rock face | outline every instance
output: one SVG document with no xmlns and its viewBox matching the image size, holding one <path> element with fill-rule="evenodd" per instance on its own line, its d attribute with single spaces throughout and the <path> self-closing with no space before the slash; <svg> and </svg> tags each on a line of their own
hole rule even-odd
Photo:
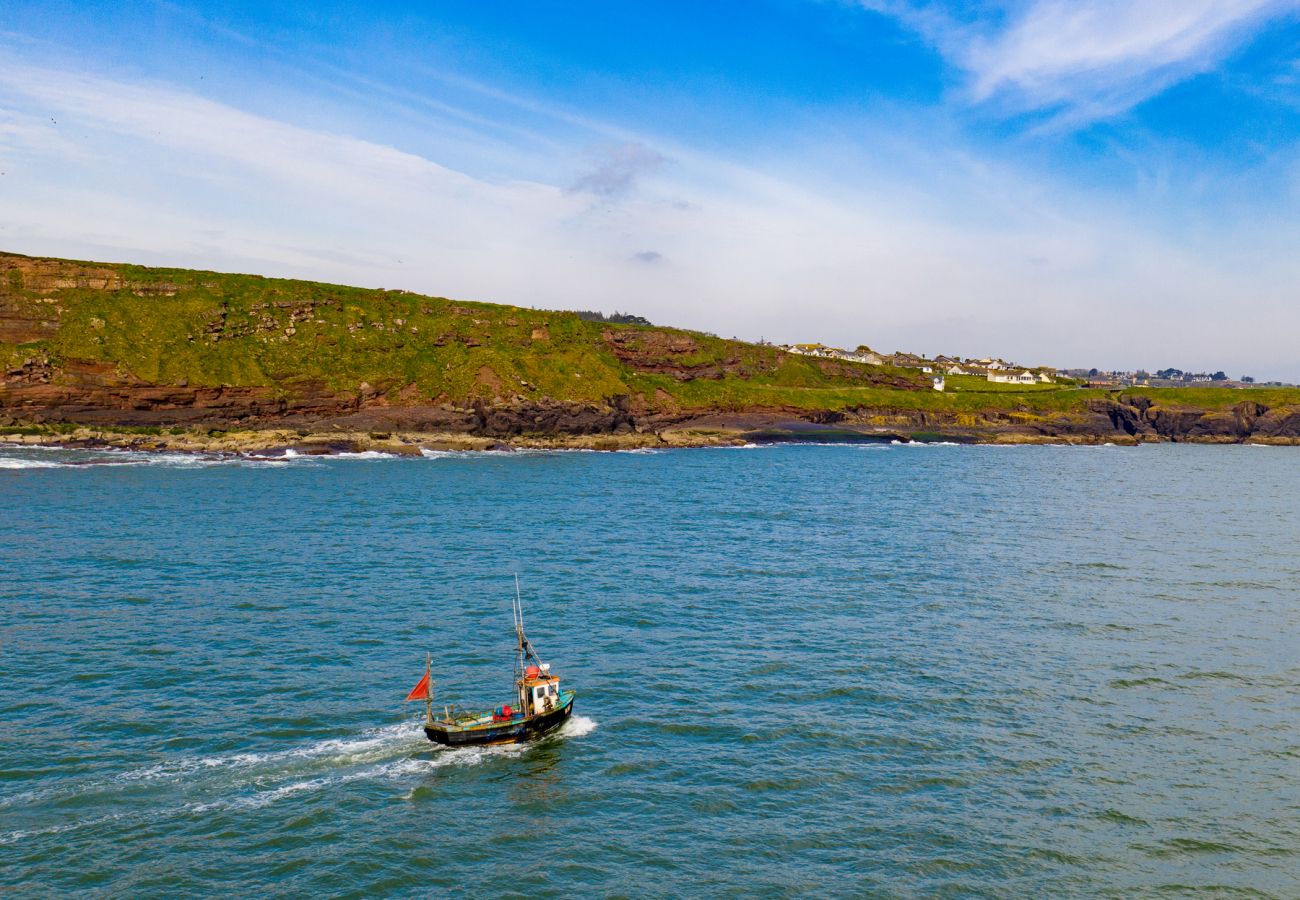
<svg viewBox="0 0 1300 900">
<path fill-rule="evenodd" d="M 61 290 L 73 288 L 84 288 L 96 290 L 117 290 L 127 286 L 119 272 L 113 268 L 56 260 L 4 255 L 0 260 L 0 273 L 4 274 L 7 283 L 37 294 L 48 294 Z"/>
<path fill-rule="evenodd" d="M 1300 406 L 1283 406 L 1272 409 L 1253 401 L 1244 401 L 1227 410 L 1210 410 L 1184 406 L 1160 406 L 1144 395 L 1121 395 L 1114 399 L 1088 401 L 1083 413 L 1062 413 L 1031 421 L 1017 421 L 1014 416 L 987 414 L 971 429 L 958 426 L 957 431 L 985 435 L 994 440 L 1076 438 L 1130 442 L 1171 441 L 1175 442 L 1236 443 L 1251 441 L 1270 443 L 1300 443 Z M 946 423 L 930 423 L 946 427 Z"/>
</svg>

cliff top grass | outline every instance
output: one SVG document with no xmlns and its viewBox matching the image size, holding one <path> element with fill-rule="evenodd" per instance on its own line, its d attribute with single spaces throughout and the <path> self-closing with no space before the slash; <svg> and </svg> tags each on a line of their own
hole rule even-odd
<svg viewBox="0 0 1300 900">
<path fill-rule="evenodd" d="M 1123 399 L 1146 397 L 1161 406 L 1179 406 L 1204 409 L 1228 409 L 1244 402 L 1253 402 L 1268 407 L 1288 406 L 1300 404 L 1300 387 L 1277 387 L 1251 386 L 1242 388 L 1202 387 L 1155 388 L 1137 387 L 1126 389 L 1119 395 Z"/>
</svg>

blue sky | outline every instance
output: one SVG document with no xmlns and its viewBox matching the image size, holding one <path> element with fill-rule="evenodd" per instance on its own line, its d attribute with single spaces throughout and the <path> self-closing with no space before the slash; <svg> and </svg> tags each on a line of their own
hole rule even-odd
<svg viewBox="0 0 1300 900">
<path fill-rule="evenodd" d="M 36 3 L 2 0 L 0 33 L 0 247 L 21 252 L 261 272 L 547 307 L 633 310 L 661 322 L 745 337 L 1004 357 L 1041 364 L 1197 368 L 1300 381 L 1300 227 L 1300 0 L 995 0 L 950 4 L 903 0 L 778 0 L 741 3 L 392 3 L 377 12 L 334 3 Z"/>
</svg>

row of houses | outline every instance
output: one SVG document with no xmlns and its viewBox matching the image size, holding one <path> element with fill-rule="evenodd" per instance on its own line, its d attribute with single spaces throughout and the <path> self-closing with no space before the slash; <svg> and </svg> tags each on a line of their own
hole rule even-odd
<svg viewBox="0 0 1300 900">
<path fill-rule="evenodd" d="M 1059 370 L 1045 366 L 1027 367 L 998 358 L 964 358 L 941 355 L 931 358 L 904 352 L 881 354 L 862 344 L 852 351 L 817 343 L 776 345 L 789 353 L 877 365 L 914 369 L 931 376 L 936 390 L 944 390 L 944 376 L 967 376 L 984 378 L 993 383 L 1025 385 L 1055 383 L 1058 378 L 1074 379 L 1090 387 L 1118 388 L 1134 386 L 1177 386 L 1181 384 L 1213 384 L 1224 387 L 1246 387 L 1255 383 L 1255 379 L 1244 376 L 1238 381 L 1229 379 L 1224 372 L 1208 373 L 1185 372 L 1175 369 L 1161 370 L 1153 374 L 1140 370 L 1133 372 L 1080 369 Z"/>
<path fill-rule="evenodd" d="M 782 345 L 781 349 L 791 353 L 824 358 L 831 358 L 863 363 L 917 369 L 926 374 L 932 374 L 984 377 L 990 382 L 1020 384 L 1051 383 L 1055 380 L 1056 370 L 1049 367 L 1037 367 L 1032 369 L 994 358 L 970 359 L 940 355 L 932 359 L 908 353 L 879 354 L 864 345 L 850 351 L 815 343 Z"/>
<path fill-rule="evenodd" d="M 795 344 L 779 345 L 780 349 L 790 353 L 815 357 L 840 359 L 874 365 L 885 365 L 885 357 L 863 346 L 853 351 L 827 346 L 819 343 Z"/>
<path fill-rule="evenodd" d="M 985 377 L 989 382 L 1019 384 L 1054 383 L 1056 376 L 1056 370 L 1050 367 L 1026 367 L 1000 359 L 987 358 L 977 359 L 957 359 L 941 356 L 934 361 L 949 375 L 960 375 Z"/>
</svg>

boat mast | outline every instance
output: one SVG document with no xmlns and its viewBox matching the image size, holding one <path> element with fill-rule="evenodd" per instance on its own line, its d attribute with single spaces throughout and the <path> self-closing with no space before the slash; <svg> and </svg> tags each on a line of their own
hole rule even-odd
<svg viewBox="0 0 1300 900">
<path fill-rule="evenodd" d="M 530 641 L 526 637 L 522 615 L 522 602 L 518 576 L 516 572 L 515 576 L 516 586 L 516 597 L 514 602 L 515 624 L 517 636 L 519 659 L 519 674 L 521 678 L 525 662 L 529 656 L 540 666 L 543 664 Z"/>
<path fill-rule="evenodd" d="M 516 584 L 516 597 L 512 603 L 512 616 L 517 638 L 516 677 L 521 679 L 523 671 L 523 664 L 525 648 L 525 638 L 523 628 L 520 589 L 517 572 L 514 576 Z"/>
<path fill-rule="evenodd" d="M 516 596 L 512 602 L 512 616 L 515 629 L 517 642 L 515 664 L 515 674 L 517 693 L 517 700 L 521 714 L 526 712 L 525 691 L 523 682 L 524 668 L 525 640 L 522 621 L 521 596 L 518 576 L 515 572 Z"/>
</svg>

